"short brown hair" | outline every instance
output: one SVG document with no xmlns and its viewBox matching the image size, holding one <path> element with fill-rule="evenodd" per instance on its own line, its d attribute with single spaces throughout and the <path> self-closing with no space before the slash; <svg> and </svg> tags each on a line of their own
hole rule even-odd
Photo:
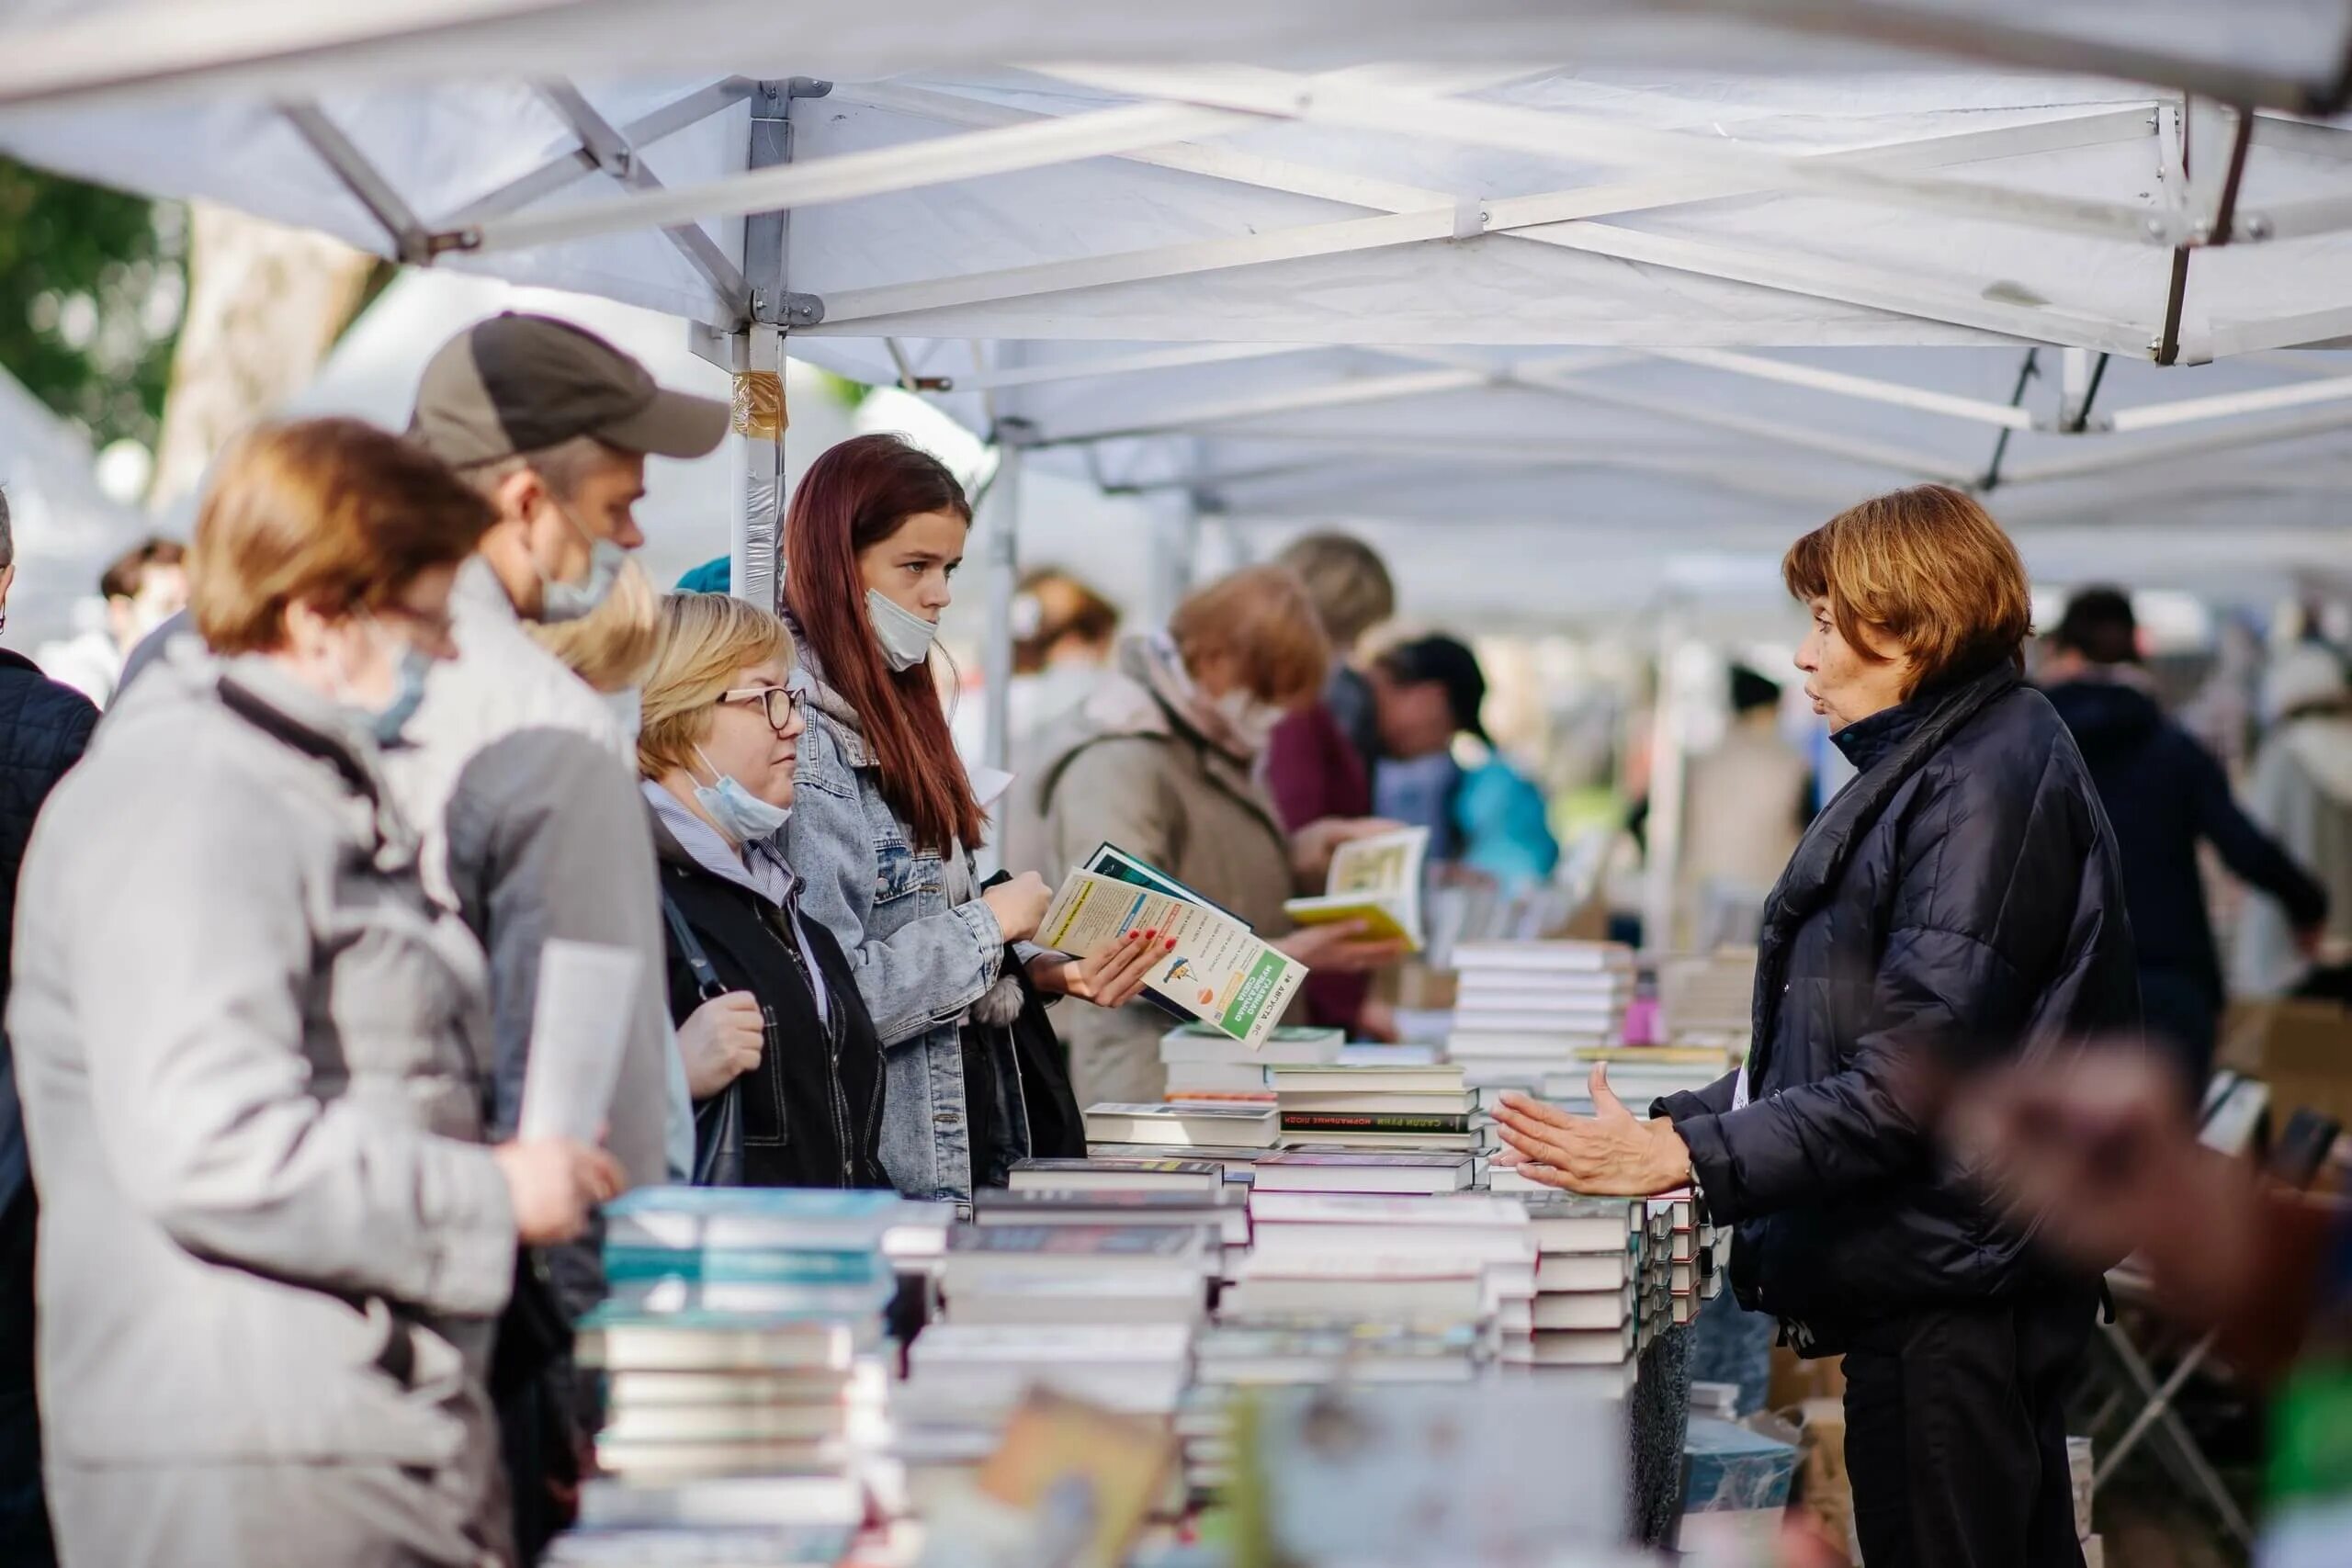
<svg viewBox="0 0 2352 1568">
<path fill-rule="evenodd" d="M 1380 556 L 1362 541 L 1342 533 L 1318 533 L 1296 538 L 1277 556 L 1277 563 L 1293 570 L 1304 584 L 1331 643 L 1340 649 L 1352 649 L 1369 629 L 1393 617 L 1396 607 L 1394 581 Z"/>
<path fill-rule="evenodd" d="M 1221 652 L 1235 656 L 1246 669 L 1252 694 L 1270 703 L 1298 700 L 1319 691 L 1329 673 L 1332 649 L 1304 583 L 1286 567 L 1264 565 L 1241 570 L 1188 594 L 1170 620 L 1169 632 L 1188 665 L 1203 654 Z"/>
<path fill-rule="evenodd" d="M 390 605 L 426 570 L 463 560 L 495 518 L 490 504 L 423 449 L 362 422 L 338 417 L 267 424 L 243 436 L 221 456 L 200 508 L 187 560 L 192 614 L 204 640 L 217 652 L 229 655 L 272 650 L 282 644 L 288 607 L 301 602 L 336 618 Z"/>
<path fill-rule="evenodd" d="M 1946 675 L 1971 672 L 2006 660 L 2020 662 L 2031 626 L 2030 592 L 2024 569 L 2011 540 L 1976 500 L 1951 487 L 1928 484 L 1892 492 L 1853 506 L 1795 542 L 1783 558 L 1782 576 L 1789 592 L 1800 601 L 1826 598 L 1840 636 L 1864 658 L 1874 656 L 1861 634 L 1864 627 L 1903 647 L 1910 661 L 1905 694 Z"/>
<path fill-rule="evenodd" d="M 530 636 L 594 689 L 609 694 L 641 683 L 656 658 L 660 637 L 658 594 L 634 558 L 624 560 L 605 599 L 585 615 L 563 622 L 529 624 Z"/>
<path fill-rule="evenodd" d="M 107 599 L 137 597 L 146 570 L 153 567 L 183 567 L 187 551 L 178 541 L 158 536 L 149 536 L 114 559 L 100 576 L 100 594 Z"/>
<path fill-rule="evenodd" d="M 686 764 L 694 748 L 709 736 L 713 707 L 719 694 L 732 686 L 742 668 L 776 657 L 789 671 L 795 663 L 795 644 L 782 620 L 750 602 L 718 594 L 685 592 L 665 595 L 660 606 L 658 650 L 643 688 L 638 757 L 641 776 L 653 780 Z"/>
</svg>

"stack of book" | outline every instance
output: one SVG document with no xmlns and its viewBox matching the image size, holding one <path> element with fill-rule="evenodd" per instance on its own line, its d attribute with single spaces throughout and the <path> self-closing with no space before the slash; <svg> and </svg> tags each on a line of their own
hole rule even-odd
<svg viewBox="0 0 2352 1568">
<path fill-rule="evenodd" d="M 1317 1066 L 1337 1062 L 1347 1043 L 1344 1030 L 1283 1025 L 1272 1029 L 1262 1045 L 1255 1049 L 1219 1030 L 1193 1023 L 1172 1030 L 1161 1040 L 1159 1055 L 1166 1074 L 1167 1100 L 1272 1104 L 1274 1094 L 1267 1079 L 1267 1068 L 1276 1066 Z"/>
<path fill-rule="evenodd" d="M 1536 1254 L 1525 1205 L 1470 1190 L 1412 1197 L 1271 1190 L 1250 1196 L 1254 1243 L 1237 1282 L 1220 1297 L 1218 1318 L 1223 1323 L 1357 1322 L 1441 1328 L 1472 1325 L 1498 1334 L 1531 1331 Z"/>
<path fill-rule="evenodd" d="M 1485 1154 L 1497 1147 L 1492 1122 L 1483 1092 L 1465 1088 L 1461 1068 L 1449 1063 L 1406 1066 L 1278 1066 L 1268 1070 L 1276 1092 L 1280 1139 L 1286 1146 L 1311 1145 L 1354 1149 Z"/>
<path fill-rule="evenodd" d="M 859 1472 L 887 1434 L 888 1367 L 883 1316 L 897 1286 L 882 1241 L 904 1210 L 895 1193 L 665 1188 L 640 1190 L 607 1206 L 604 1259 L 612 1294 L 579 1325 L 579 1364 L 604 1375 L 608 1417 L 595 1446 L 601 1480 L 582 1504 L 587 1533 L 720 1523 L 787 1527 L 859 1516 Z M 729 1489 L 711 1483 L 739 1477 L 793 1477 L 794 1517 L 757 1507 L 731 1515 L 710 1500 Z"/>
<path fill-rule="evenodd" d="M 1572 1064 L 1577 1048 L 1620 1043 L 1634 987 L 1634 953 L 1622 944 L 1566 941 L 1464 942 L 1453 954 L 1459 978 L 1447 1052 L 1473 1086 L 1529 1089 Z"/>
<path fill-rule="evenodd" d="M 1640 1199 L 1581 1197 L 1555 1192 L 1524 1200 L 1537 1252 L 1532 1333 L 1503 1341 L 1503 1360 L 1587 1393 L 1616 1399 L 1631 1390 L 1634 1372 L 1646 1209 Z"/>
<path fill-rule="evenodd" d="M 1479 1162 L 1474 1155 L 1439 1151 L 1393 1151 L 1351 1149 L 1337 1145 L 1301 1145 L 1269 1155 L 1255 1163 L 1251 1190 L 1256 1193 L 1292 1192 L 1433 1195 L 1466 1190 L 1475 1186 Z"/>
<path fill-rule="evenodd" d="M 1219 1277 L 1227 1276 L 1250 1247 L 1250 1227 L 1245 1189 L 1223 1182 L 1220 1175 L 1215 1190 L 1123 1190 L 1100 1185 L 1057 1189 L 1028 1184 L 1014 1190 L 981 1190 L 974 1193 L 973 1218 L 978 1226 L 1104 1226 L 1204 1228 L 1213 1234 L 1212 1255 L 1219 1261 Z"/>
<path fill-rule="evenodd" d="M 1724 1077 L 1734 1061 L 1724 1047 L 1708 1045 L 1620 1045 L 1578 1048 L 1572 1068 L 1547 1073 L 1539 1086 L 1544 1096 L 1589 1115 L 1591 1069 L 1595 1064 L 1606 1064 L 1608 1086 L 1636 1117 L 1647 1117 L 1652 1101 L 1676 1093 L 1703 1089 Z"/>
<path fill-rule="evenodd" d="M 1695 1319 L 1700 1304 L 1717 1290 L 1719 1241 L 1728 1241 L 1702 1220 L 1690 1193 L 1686 1190 L 1648 1200 L 1642 1292 L 1641 1342 L 1644 1348 L 1670 1328 L 1687 1325 Z"/>
<path fill-rule="evenodd" d="M 1657 965 L 1659 1020 L 1664 1041 L 1673 1044 L 1712 1045 L 1744 1055 L 1750 1035 L 1757 953 L 1753 947 L 1724 947 L 1704 954 L 1678 954 L 1662 959 Z"/>
<path fill-rule="evenodd" d="M 1487 1338 L 1470 1324 L 1434 1329 L 1342 1320 L 1321 1323 L 1305 1320 L 1281 1325 L 1227 1324 L 1207 1329 L 1196 1340 L 1194 1381 L 1176 1420 L 1188 1490 L 1196 1500 L 1215 1500 L 1232 1480 L 1233 1407 L 1237 1400 L 1277 1387 L 1465 1382 L 1477 1379 L 1491 1363 Z"/>
<path fill-rule="evenodd" d="M 1278 1145 L 1280 1134 L 1277 1111 L 1268 1103 L 1213 1104 L 1189 1101 L 1159 1104 L 1103 1102 L 1088 1107 L 1083 1115 L 1090 1156 L 1106 1154 L 1102 1145 L 1121 1148 L 1147 1147 L 1165 1156 L 1192 1158 L 1207 1157 L 1202 1151 L 1241 1154 L 1246 1162 Z"/>
</svg>

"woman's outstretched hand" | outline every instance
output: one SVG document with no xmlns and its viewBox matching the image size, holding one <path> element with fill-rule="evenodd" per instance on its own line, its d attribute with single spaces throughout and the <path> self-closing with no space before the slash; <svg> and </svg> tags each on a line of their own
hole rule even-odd
<svg viewBox="0 0 2352 1568">
<path fill-rule="evenodd" d="M 1175 947 L 1174 938 L 1163 938 L 1155 931 L 1129 931 L 1125 937 L 1082 960 L 1057 953 L 1043 953 L 1031 961 L 1029 977 L 1041 990 L 1063 995 L 1107 1008 L 1122 1007 L 1140 994 L 1149 976 Z"/>
<path fill-rule="evenodd" d="M 1519 1169 L 1535 1181 L 1568 1191 L 1606 1196 L 1650 1196 L 1688 1184 L 1691 1172 L 1690 1151 L 1669 1120 L 1637 1120 L 1607 1085 L 1605 1064 L 1594 1065 L 1589 1081 L 1595 1116 L 1578 1117 L 1514 1090 L 1504 1095 L 1495 1115 L 1508 1150 L 1497 1162 Z"/>
</svg>

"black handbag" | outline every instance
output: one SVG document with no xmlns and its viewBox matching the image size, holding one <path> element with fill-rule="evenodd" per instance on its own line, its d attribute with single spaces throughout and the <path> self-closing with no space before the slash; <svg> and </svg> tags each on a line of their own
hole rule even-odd
<svg viewBox="0 0 2352 1568">
<path fill-rule="evenodd" d="M 1068 1051 L 1052 1024 L 1046 998 L 1039 992 L 1012 945 L 1005 949 L 1002 973 L 1018 980 L 1023 1002 L 1018 1017 L 1008 1026 L 1029 1131 L 1029 1152 L 1032 1158 L 1085 1158 L 1087 1148 L 1083 1120 L 1069 1077 Z M 1008 874 L 1000 871 L 983 887 L 1009 880 Z"/>
<path fill-rule="evenodd" d="M 694 1185 L 716 1187 L 741 1186 L 745 1175 L 741 1077 L 736 1079 L 695 1109 L 695 1156 L 691 1179 Z M 727 988 L 674 901 L 664 891 L 662 900 L 673 938 L 695 981 L 699 998 L 706 1002 L 727 994 Z"/>
</svg>

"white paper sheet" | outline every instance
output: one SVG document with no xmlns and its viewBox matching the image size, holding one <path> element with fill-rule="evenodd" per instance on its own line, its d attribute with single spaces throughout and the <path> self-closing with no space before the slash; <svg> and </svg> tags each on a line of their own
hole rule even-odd
<svg viewBox="0 0 2352 1568">
<path fill-rule="evenodd" d="M 518 1131 L 521 1137 L 564 1137 L 595 1143 L 607 1122 L 623 1045 L 642 968 L 640 955 L 624 948 L 551 938 L 543 948 Z"/>
</svg>

